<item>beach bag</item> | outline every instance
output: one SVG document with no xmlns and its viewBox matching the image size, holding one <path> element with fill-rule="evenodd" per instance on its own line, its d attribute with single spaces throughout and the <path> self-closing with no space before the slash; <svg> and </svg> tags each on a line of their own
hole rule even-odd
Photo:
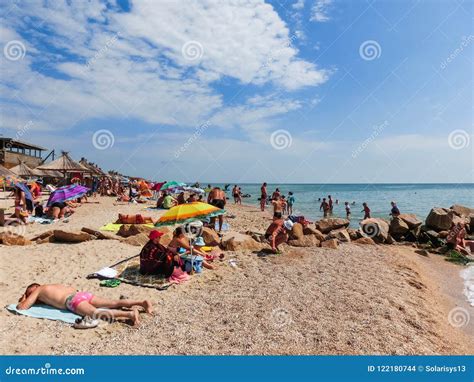
<svg viewBox="0 0 474 382">
<path fill-rule="evenodd" d="M 202 271 L 203 257 L 201 256 L 193 256 L 193 268 L 196 273 L 201 273 Z M 183 255 L 185 256 L 181 256 L 181 258 L 184 263 L 184 270 L 188 273 L 190 273 L 192 269 L 191 266 L 191 256 L 189 255 Z"/>
</svg>

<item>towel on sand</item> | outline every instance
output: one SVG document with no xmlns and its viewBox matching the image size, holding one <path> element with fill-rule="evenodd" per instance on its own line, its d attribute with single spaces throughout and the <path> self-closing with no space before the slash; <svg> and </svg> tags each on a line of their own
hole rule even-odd
<svg viewBox="0 0 474 382">
<path fill-rule="evenodd" d="M 108 223 L 100 228 L 99 230 L 103 231 L 107 231 L 117 233 L 120 229 L 120 227 L 124 224 L 116 223 Z M 154 227 L 154 225 L 150 223 L 151 224 L 143 224 L 143 226 L 146 226 L 152 228 Z"/>
<path fill-rule="evenodd" d="M 67 310 L 63 310 L 59 309 L 46 305 L 33 305 L 30 309 L 24 310 L 18 310 L 16 307 L 17 304 L 10 304 L 6 308 L 11 312 L 35 318 L 54 320 L 60 321 L 72 324 L 74 324 L 76 319 L 82 317 Z"/>
</svg>

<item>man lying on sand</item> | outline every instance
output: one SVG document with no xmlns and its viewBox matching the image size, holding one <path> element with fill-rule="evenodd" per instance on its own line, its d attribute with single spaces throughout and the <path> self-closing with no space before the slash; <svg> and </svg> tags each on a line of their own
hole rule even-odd
<svg viewBox="0 0 474 382">
<path fill-rule="evenodd" d="M 102 298 L 94 295 L 88 292 L 78 291 L 72 287 L 59 284 L 50 284 L 42 285 L 34 283 L 26 288 L 25 292 L 20 298 L 17 307 L 18 310 L 26 310 L 38 302 L 60 309 L 67 309 L 76 314 L 95 318 L 104 316 L 104 311 L 96 308 L 108 308 L 107 316 L 116 319 L 130 319 L 135 327 L 139 324 L 139 315 L 136 309 L 129 311 L 117 310 L 121 308 L 131 308 L 134 306 L 140 306 L 144 308 L 145 312 L 152 314 L 152 306 L 150 301 L 146 300 L 111 300 Z"/>
</svg>

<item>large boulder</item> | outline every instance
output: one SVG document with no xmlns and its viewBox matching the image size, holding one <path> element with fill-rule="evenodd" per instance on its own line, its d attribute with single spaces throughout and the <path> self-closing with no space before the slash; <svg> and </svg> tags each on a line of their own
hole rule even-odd
<svg viewBox="0 0 474 382">
<path fill-rule="evenodd" d="M 82 231 L 90 234 L 95 236 L 97 239 L 102 240 L 120 240 L 118 239 L 120 238 L 113 234 L 92 229 L 90 228 L 84 227 L 80 230 Z"/>
<path fill-rule="evenodd" d="M 314 235 L 320 242 L 325 240 L 326 239 L 326 235 L 323 234 L 318 230 L 312 227 L 308 226 L 303 229 L 304 236 L 305 235 Z"/>
<path fill-rule="evenodd" d="M 338 247 L 338 240 L 336 239 L 330 239 L 321 243 L 321 247 L 326 248 L 337 249 Z"/>
<path fill-rule="evenodd" d="M 407 233 L 410 229 L 408 225 L 404 220 L 399 217 L 395 217 L 391 220 L 389 228 L 389 233 L 396 238 L 401 236 Z"/>
<path fill-rule="evenodd" d="M 290 236 L 290 240 L 298 240 L 304 237 L 304 232 L 303 225 L 300 223 L 294 223 L 291 231 L 289 235 Z"/>
<path fill-rule="evenodd" d="M 204 241 L 207 246 L 216 246 L 220 244 L 220 238 L 218 234 L 215 230 L 208 227 L 204 227 L 202 232 L 202 236 Z"/>
<path fill-rule="evenodd" d="M 24 236 L 20 235 L 10 232 L 4 232 L 0 234 L 0 243 L 7 246 L 23 246 L 32 244 L 32 242 L 24 237 Z"/>
<path fill-rule="evenodd" d="M 124 237 L 126 238 L 132 236 L 137 235 L 141 233 L 147 234 L 156 228 L 141 224 L 123 224 L 117 233 L 118 236 Z M 164 229 L 160 229 L 161 232 Z"/>
<path fill-rule="evenodd" d="M 60 230 L 55 230 L 53 232 L 54 240 L 55 242 L 72 243 L 79 243 L 81 242 L 88 241 L 96 239 L 96 237 L 95 236 L 85 232 L 72 232 Z"/>
<path fill-rule="evenodd" d="M 362 237 L 357 239 L 353 242 L 356 244 L 369 245 L 375 245 L 376 243 L 369 237 Z"/>
<path fill-rule="evenodd" d="M 255 240 L 251 237 L 247 235 L 239 233 L 232 233 L 224 238 L 222 243 L 222 247 L 226 250 L 231 251 L 238 251 L 242 250 L 253 251 L 258 251 L 266 247 L 269 247 L 268 244 L 262 243 Z"/>
<path fill-rule="evenodd" d="M 139 234 L 127 237 L 122 242 L 130 245 L 137 246 L 143 246 L 149 241 L 148 234 L 144 233 L 139 233 Z M 160 243 L 164 244 L 160 239 Z"/>
<path fill-rule="evenodd" d="M 453 221 L 454 212 L 444 208 L 438 208 L 434 207 L 436 208 L 432 208 L 426 219 L 425 225 L 437 231 L 448 230 L 450 229 Z"/>
<path fill-rule="evenodd" d="M 416 215 L 414 214 L 401 214 L 397 217 L 400 219 L 410 228 L 408 229 L 413 229 L 418 227 L 422 225 L 422 221 L 418 219 Z"/>
<path fill-rule="evenodd" d="M 347 219 L 339 218 L 325 218 L 315 222 L 316 229 L 317 229 L 324 234 L 326 234 L 330 232 L 331 231 L 341 228 L 347 228 L 351 222 Z"/>
<path fill-rule="evenodd" d="M 288 243 L 290 246 L 299 247 L 310 247 L 319 246 L 321 242 L 317 239 L 315 235 L 305 235 L 299 239 L 289 240 Z"/>
<path fill-rule="evenodd" d="M 387 240 L 389 233 L 389 224 L 385 220 L 377 218 L 368 218 L 370 219 L 365 219 L 360 222 L 361 229 L 363 237 L 369 237 L 373 239 L 377 243 L 383 243 Z"/>
<path fill-rule="evenodd" d="M 350 236 L 348 232 L 345 228 L 341 228 L 339 229 L 333 230 L 328 234 L 328 238 L 331 239 L 336 239 L 340 241 L 341 242 L 349 242 L 351 241 Z"/>
<path fill-rule="evenodd" d="M 454 205 L 449 208 L 458 216 L 463 217 L 469 217 L 474 214 L 474 208 L 470 208 L 465 206 L 459 205 Z"/>
<path fill-rule="evenodd" d="M 347 228 L 347 231 L 350 237 L 351 241 L 357 240 L 358 239 L 362 237 L 361 231 L 357 229 Z"/>
</svg>

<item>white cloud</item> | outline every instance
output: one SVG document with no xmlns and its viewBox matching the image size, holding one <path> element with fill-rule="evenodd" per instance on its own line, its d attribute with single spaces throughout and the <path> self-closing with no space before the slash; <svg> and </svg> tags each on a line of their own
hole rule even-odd
<svg viewBox="0 0 474 382">
<path fill-rule="evenodd" d="M 312 21 L 319 22 L 326 22 L 330 20 L 329 11 L 331 6 L 333 2 L 333 0 L 316 0 L 311 9 L 311 16 L 310 20 Z"/>
<path fill-rule="evenodd" d="M 298 0 L 292 5 L 292 9 L 293 8 L 297 10 L 300 10 L 304 8 L 304 2 L 306 1 L 302 0 Z"/>
</svg>

